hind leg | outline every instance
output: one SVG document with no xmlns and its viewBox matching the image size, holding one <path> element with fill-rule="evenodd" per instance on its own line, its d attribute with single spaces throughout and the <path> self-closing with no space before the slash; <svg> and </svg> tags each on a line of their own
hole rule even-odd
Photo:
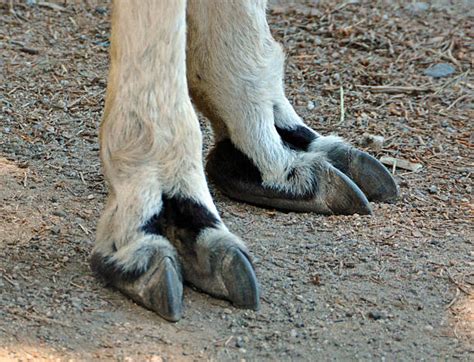
<svg viewBox="0 0 474 362">
<path fill-rule="evenodd" d="M 107 204 L 98 225 L 96 241 L 91 258 L 91 267 L 99 276 L 134 300 L 169 320 L 176 321 L 182 316 L 183 279 L 210 294 L 227 299 L 240 307 L 257 308 L 259 295 L 255 275 L 244 244 L 224 227 L 209 193 L 204 174 L 201 151 L 202 147 L 199 124 L 188 95 L 185 62 L 185 0 L 164 1 L 144 0 L 138 4 L 126 1 L 115 1 L 113 10 L 111 61 L 105 110 L 100 135 L 103 169 L 110 188 Z"/>
<path fill-rule="evenodd" d="M 265 17 L 265 1 L 228 1 L 216 7 L 209 1 L 194 1 L 188 3 L 188 79 L 191 95 L 202 112 L 210 118 L 216 134 L 216 146 L 209 156 L 207 167 L 209 177 L 228 195 L 237 199 L 266 206 L 298 211 L 313 211 L 323 213 L 370 213 L 370 208 L 365 192 L 370 199 L 390 199 L 396 195 L 396 187 L 390 175 L 383 166 L 369 156 L 346 145 L 336 137 L 324 137 L 303 124 L 284 95 L 283 82 L 283 53 L 280 47 L 272 38 Z M 377 192 L 372 194 L 373 185 L 377 186 Z"/>
</svg>

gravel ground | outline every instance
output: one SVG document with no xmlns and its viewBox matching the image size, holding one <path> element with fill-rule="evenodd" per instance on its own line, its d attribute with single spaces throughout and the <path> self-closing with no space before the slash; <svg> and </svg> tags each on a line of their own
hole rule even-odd
<svg viewBox="0 0 474 362">
<path fill-rule="evenodd" d="M 95 280 L 87 265 L 94 238 L 95 227 L 106 193 L 98 158 L 97 132 L 103 106 L 106 83 L 110 4 L 91 0 L 80 2 L 0 2 L 0 152 L 1 201 L 0 206 L 0 359 L 131 359 L 334 360 L 359 359 L 419 360 L 450 359 L 472 360 L 474 351 L 473 240 L 473 114 L 474 16 L 468 1 L 419 3 L 392 1 L 369 1 L 273 2 L 268 13 L 274 37 L 282 43 L 287 53 L 287 94 L 301 116 L 318 131 L 338 134 L 377 155 L 421 165 L 417 172 L 393 167 L 402 194 L 398 203 L 374 205 L 374 216 L 330 216 L 278 212 L 238 203 L 212 190 L 224 221 L 232 231 L 242 236 L 251 248 L 263 293 L 260 312 L 237 310 L 227 303 L 187 288 L 185 292 L 185 315 L 178 323 L 170 324 Z M 212 143 L 209 126 L 202 120 L 206 151 Z M 367 144 L 368 135 L 383 136 L 384 144 Z M 434 70 L 446 72 L 441 78 Z"/>
</svg>

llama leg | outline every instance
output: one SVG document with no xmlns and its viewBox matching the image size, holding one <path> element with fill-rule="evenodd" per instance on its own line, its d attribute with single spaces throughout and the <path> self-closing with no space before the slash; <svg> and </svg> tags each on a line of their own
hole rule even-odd
<svg viewBox="0 0 474 362">
<path fill-rule="evenodd" d="M 390 202 L 395 201 L 398 197 L 398 188 L 393 178 L 388 170 L 376 159 L 367 153 L 357 149 L 344 142 L 340 137 L 334 136 L 322 136 L 306 125 L 296 113 L 286 98 L 282 98 L 275 104 L 274 111 L 275 127 L 285 145 L 293 149 L 304 152 L 320 152 L 324 153 L 327 159 L 332 165 L 352 179 L 356 184 L 364 193 L 370 201 L 381 202 Z"/>
<path fill-rule="evenodd" d="M 209 177 L 227 194 L 241 200 L 285 209 L 326 213 L 370 213 L 370 207 L 365 196 L 358 186 L 337 167 L 339 163 L 332 160 L 323 148 L 319 150 L 315 148 L 304 152 L 291 144 L 283 135 L 286 130 L 292 131 L 296 124 L 304 128 L 302 137 L 324 139 L 304 125 L 285 97 L 283 89 L 283 53 L 271 36 L 265 17 L 265 1 L 228 2 L 217 7 L 206 1 L 190 1 L 188 5 L 188 78 L 191 94 L 199 108 L 210 118 L 215 130 L 217 145 L 210 155 L 207 166 Z M 340 141 L 330 137 L 328 141 L 336 143 Z"/>
<path fill-rule="evenodd" d="M 185 280 L 193 268 L 202 275 L 205 282 L 197 286 L 208 293 L 229 299 L 238 305 L 251 306 L 258 304 L 258 291 L 254 272 L 242 243 L 226 229 L 220 220 L 208 190 L 202 166 L 201 137 L 198 122 L 187 92 L 185 60 L 185 0 L 164 1 L 142 0 L 139 5 L 124 1 L 115 1 L 113 10 L 111 62 L 105 112 L 101 128 L 101 156 L 105 175 L 110 187 L 108 201 L 98 226 L 96 243 L 91 260 L 91 268 L 109 283 L 139 303 L 155 311 L 166 319 L 177 321 L 182 315 L 183 273 Z M 222 241 L 212 244 L 216 257 L 198 264 L 195 258 L 182 258 L 177 254 L 205 243 L 210 229 L 222 230 Z M 212 267 L 205 270 L 199 267 L 207 261 Z M 199 253 L 200 261 L 211 255 Z M 239 285 L 235 280 L 244 280 Z"/>
</svg>

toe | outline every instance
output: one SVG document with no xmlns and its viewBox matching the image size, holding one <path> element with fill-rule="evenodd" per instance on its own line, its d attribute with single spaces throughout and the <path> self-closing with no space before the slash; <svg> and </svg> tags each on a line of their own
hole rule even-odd
<svg viewBox="0 0 474 362">
<path fill-rule="evenodd" d="M 323 199 L 332 214 L 339 214 L 348 215 L 358 213 L 356 214 L 364 215 L 371 214 L 372 212 L 369 201 L 360 188 L 348 177 L 343 173 L 330 165 L 328 176 L 324 181 L 324 190 Z"/>
<path fill-rule="evenodd" d="M 369 201 L 382 202 L 394 202 L 398 197 L 398 188 L 392 176 L 385 166 L 384 166 L 375 158 L 367 153 L 351 147 L 347 145 L 338 143 L 326 152 L 329 161 L 332 165 L 352 179 L 367 197 Z"/>
<path fill-rule="evenodd" d="M 259 306 L 260 291 L 255 272 L 244 245 L 241 240 L 227 230 L 211 228 L 201 233 L 195 242 L 196 252 L 181 254 L 183 269 L 183 274 L 185 281 L 200 290 L 212 296 L 230 301 L 237 307 L 257 310 Z"/>
<path fill-rule="evenodd" d="M 167 257 L 162 260 L 159 268 L 150 278 L 151 283 L 147 287 L 150 291 L 150 295 L 148 299 L 148 303 L 149 307 L 161 316 L 166 319 L 173 322 L 177 321 L 181 318 L 183 310 L 183 287 L 180 276 L 171 259 Z"/>
<path fill-rule="evenodd" d="M 350 174 L 352 178 L 367 196 L 370 201 L 383 202 L 393 202 L 397 199 L 399 194 L 397 186 L 392 176 L 385 166 L 384 166 L 376 159 L 370 155 L 353 148 L 350 166 Z"/>
<path fill-rule="evenodd" d="M 116 288 L 139 304 L 155 312 L 166 320 L 172 321 L 176 321 L 181 318 L 183 309 L 183 287 L 181 273 L 179 268 L 173 258 L 168 256 L 155 256 L 146 272 L 140 273 L 123 273 L 123 267 L 110 259 L 101 257 L 96 253 L 93 257 L 95 270 L 110 270 L 110 274 L 114 273 L 114 278 L 108 280 L 108 283 Z"/>
<path fill-rule="evenodd" d="M 222 272 L 224 283 L 228 293 L 228 299 L 237 307 L 249 309 L 258 310 L 260 305 L 259 301 L 260 297 L 260 292 L 256 276 L 252 265 L 247 257 L 242 251 L 235 247 L 231 247 L 227 251 L 222 261 Z"/>
</svg>

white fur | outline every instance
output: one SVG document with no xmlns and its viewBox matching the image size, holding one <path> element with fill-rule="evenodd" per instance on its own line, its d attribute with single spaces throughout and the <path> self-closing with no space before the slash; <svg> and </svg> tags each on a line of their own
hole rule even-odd
<svg viewBox="0 0 474 362">
<path fill-rule="evenodd" d="M 252 159 L 262 173 L 263 179 L 269 183 L 281 176 L 290 167 L 293 156 L 283 145 L 274 125 L 273 107 L 275 100 L 282 96 L 282 80 L 284 56 L 280 46 L 272 38 L 265 17 L 265 0 L 221 1 L 217 7 L 213 1 L 196 1 L 190 0 L 188 4 L 188 78 L 191 93 L 197 105 L 211 120 L 214 126 L 217 140 L 230 136 L 234 144 L 243 152 Z"/>
<path fill-rule="evenodd" d="M 233 143 L 252 160 L 261 172 L 264 186 L 297 194 L 310 191 L 316 168 L 324 169 L 324 153 L 330 144 L 341 141 L 332 137 L 320 137 L 312 143 L 310 153 L 299 153 L 285 147 L 274 126 L 289 128 L 305 125 L 285 97 L 283 85 L 284 53 L 272 37 L 265 16 L 266 0 L 228 0 L 224 1 L 188 0 L 142 0 L 138 2 L 115 0 L 113 10 L 111 60 L 105 109 L 101 130 L 101 155 L 105 176 L 111 188 L 108 201 L 98 226 L 96 250 L 104 254 L 112 253 L 112 244 L 118 248 L 115 258 L 122 263 L 138 266 L 146 265 L 131 257 L 141 244 L 156 243 L 157 247 L 163 247 L 167 242 L 164 238 L 151 240 L 139 230 L 153 215 L 159 213 L 162 207 L 162 194 L 188 197 L 205 206 L 220 220 L 206 183 L 203 167 L 201 133 L 188 91 L 201 111 L 211 120 L 217 141 L 230 137 Z M 222 223 L 219 230 L 207 231 L 198 237 L 197 248 L 204 254 L 223 235 L 231 235 Z M 244 248 L 238 238 L 231 237 L 239 247 Z M 295 175 L 290 183 L 287 178 L 290 172 Z"/>
<path fill-rule="evenodd" d="M 217 140 L 230 137 L 234 145 L 249 157 L 261 172 L 264 186 L 297 194 L 310 191 L 315 167 L 325 160 L 323 153 L 305 154 L 290 150 L 283 144 L 274 126 L 285 128 L 292 128 L 305 125 L 285 96 L 283 84 L 283 72 L 284 56 L 280 46 L 274 41 L 266 21 L 265 12 L 266 1 L 259 0 L 223 1 L 217 7 L 213 1 L 189 0 L 187 9 L 188 19 L 187 71 L 190 91 L 196 104 L 212 122 Z M 297 176 L 290 183 L 287 177 L 295 168 Z"/>
<path fill-rule="evenodd" d="M 321 136 L 314 140 L 310 145 L 309 150 L 315 152 L 327 152 L 332 149 L 335 145 L 340 144 L 345 144 L 344 140 L 340 137 L 335 135 L 331 135 L 327 136 Z"/>
<path fill-rule="evenodd" d="M 206 206 L 219 219 L 205 180 L 202 156 L 202 140 L 198 121 L 188 94 L 185 57 L 186 25 L 185 0 L 162 1 L 142 0 L 140 4 L 123 0 L 116 0 L 113 5 L 111 61 L 104 118 L 101 127 L 101 155 L 104 172 L 110 188 L 109 198 L 98 226 L 95 251 L 99 251 L 103 254 L 110 254 L 113 243 L 119 250 L 117 254 L 130 252 L 137 244 L 149 242 L 139 231 L 146 221 L 162 209 L 162 193 L 171 196 L 178 195 L 191 198 Z"/>
<path fill-rule="evenodd" d="M 200 233 L 196 241 L 196 252 L 199 270 L 204 274 L 210 274 L 213 268 L 210 264 L 211 259 L 210 254 L 216 247 L 235 246 L 239 247 L 242 250 L 247 251 L 246 247 L 240 239 L 228 231 L 223 229 L 207 228 Z"/>
<path fill-rule="evenodd" d="M 126 273 L 129 272 L 145 272 L 150 264 L 152 257 L 159 254 L 161 256 L 167 256 L 175 258 L 176 254 L 175 250 L 170 245 L 168 240 L 160 236 L 152 235 L 143 235 L 140 239 L 121 248 L 115 253 L 113 255 L 110 260 L 115 263 L 115 265 L 120 266 L 122 271 Z"/>
</svg>

